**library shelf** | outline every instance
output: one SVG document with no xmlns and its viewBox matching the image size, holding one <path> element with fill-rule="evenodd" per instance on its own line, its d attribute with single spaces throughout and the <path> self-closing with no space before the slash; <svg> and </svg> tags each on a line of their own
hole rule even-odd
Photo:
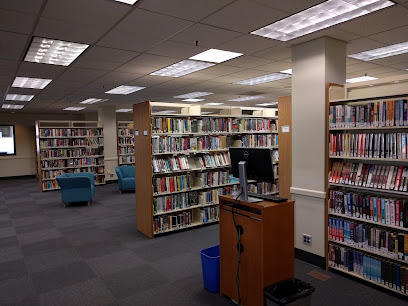
<svg viewBox="0 0 408 306">
<path fill-rule="evenodd" d="M 130 156 L 134 156 L 134 148 L 133 150 L 134 142 L 134 125 L 132 121 L 117 121 L 117 148 L 118 164 L 119 166 L 134 165 L 134 160 L 129 159 Z"/>
<path fill-rule="evenodd" d="M 375 285 L 379 287 L 381 287 L 404 296 L 407 296 L 408 294 L 406 294 L 402 292 L 384 285 L 377 282 L 375 282 L 357 274 L 350 271 L 346 271 L 345 269 L 340 268 L 330 265 L 329 268 L 330 269 L 349 275 Z"/>
<path fill-rule="evenodd" d="M 332 131 L 355 130 L 393 130 L 408 129 L 408 126 L 384 126 L 382 127 L 341 127 L 331 128 L 328 130 Z"/>
<path fill-rule="evenodd" d="M 387 260 L 391 260 L 399 263 L 404 265 L 408 265 L 408 261 L 404 261 L 406 260 L 396 258 L 390 255 L 375 251 L 364 248 L 351 244 L 345 243 L 347 242 L 342 242 L 331 239 L 329 239 L 329 243 L 333 243 L 344 246 L 345 247 L 357 250 L 361 252 L 374 255 L 380 257 L 386 258 Z"/>
<path fill-rule="evenodd" d="M 207 225 L 220 222 L 218 221 L 220 220 L 213 220 L 205 222 L 199 221 L 197 221 L 185 226 L 181 226 L 176 228 L 169 229 L 164 231 L 156 232 L 153 234 L 156 236 L 162 234 L 163 234 L 180 230 L 190 228 L 196 227 L 204 225 Z"/>
<path fill-rule="evenodd" d="M 215 203 L 203 204 L 199 204 L 187 207 L 184 208 L 167 211 L 159 212 L 153 214 L 153 216 L 156 216 L 169 214 L 182 211 L 191 210 L 197 208 L 207 207 L 216 205 L 220 204 L 217 202 Z"/>
<path fill-rule="evenodd" d="M 408 232 L 408 228 L 392 225 L 390 225 L 366 219 L 354 217 L 332 212 L 329 212 L 329 215 L 346 219 L 354 220 L 362 223 L 366 223 L 375 225 L 381 227 L 388 228 L 400 231 Z"/>
<path fill-rule="evenodd" d="M 192 155 L 199 154 L 204 154 L 218 152 L 224 152 L 228 151 L 228 149 L 220 148 L 221 149 L 202 150 L 192 150 L 180 151 L 168 152 L 152 153 L 153 156 L 164 155 L 185 155 L 194 154 Z"/>
<path fill-rule="evenodd" d="M 379 158 L 361 157 L 341 156 L 334 156 L 330 155 L 329 158 L 332 159 L 354 160 L 369 161 L 387 162 L 404 163 L 408 163 L 408 159 L 399 159 L 383 158 Z"/>
<path fill-rule="evenodd" d="M 91 158 L 99 158 L 104 156 L 102 155 L 82 155 L 84 156 L 67 157 L 53 157 L 47 158 L 43 158 L 41 159 L 45 161 L 48 160 L 57 160 L 74 159 Z"/>
<path fill-rule="evenodd" d="M 333 183 L 329 183 L 329 186 L 332 187 L 341 187 L 352 190 L 360 190 L 365 192 L 376 193 L 384 194 L 389 195 L 394 195 L 399 196 L 408 197 L 408 192 L 383 189 L 368 188 L 366 187 L 349 185 Z"/>
<path fill-rule="evenodd" d="M 333 105 L 337 104 L 354 103 L 352 102 L 362 104 L 359 102 L 365 102 L 369 103 L 373 101 L 376 101 L 389 99 L 391 100 L 397 98 L 403 98 L 408 96 L 408 93 L 404 94 L 396 94 L 384 95 L 370 96 L 351 98 L 335 99 L 331 99 L 329 103 Z M 337 85 L 332 84 L 328 84 L 331 85 L 335 86 Z"/>
<path fill-rule="evenodd" d="M 199 186 L 193 187 L 180 191 L 171 192 L 159 193 L 153 193 L 153 197 L 158 197 L 176 194 L 185 193 L 202 190 L 217 188 L 228 187 L 233 186 L 239 184 L 239 182 L 233 182 L 235 183 L 230 183 L 218 185 L 208 186 Z"/>
</svg>

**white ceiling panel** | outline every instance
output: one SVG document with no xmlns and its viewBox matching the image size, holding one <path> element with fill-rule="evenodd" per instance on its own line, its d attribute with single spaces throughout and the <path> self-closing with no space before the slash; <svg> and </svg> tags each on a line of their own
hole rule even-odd
<svg viewBox="0 0 408 306">
<path fill-rule="evenodd" d="M 161 42 L 161 40 L 153 37 L 141 36 L 131 35 L 131 39 L 129 34 L 113 30 L 111 31 L 98 42 L 97 45 L 102 46 L 125 50 L 131 51 L 144 52 Z"/>
<path fill-rule="evenodd" d="M 154 0 L 150 0 L 148 1 L 143 1 L 140 6 L 141 8 L 177 17 L 189 20 L 197 21 L 215 12 L 223 7 L 228 4 L 235 0 L 193 0 L 195 1 L 187 0 L 174 0 L 170 1 Z"/>
<path fill-rule="evenodd" d="M 124 16 L 127 12 L 131 10 L 132 6 L 121 5 L 113 1 L 87 0 L 86 1 L 80 0 L 48 0 L 44 10 L 42 16 L 55 19 L 66 21 L 70 23 L 80 24 L 84 27 L 90 26 L 106 29 L 111 27 Z"/>
<path fill-rule="evenodd" d="M 39 12 L 43 2 L 43 0 L 28 0 L 30 1 L 24 0 L 0 0 L 0 8 L 12 10 L 27 13 L 33 14 L 37 14 Z"/>
<path fill-rule="evenodd" d="M 105 32 L 105 29 L 89 25 L 83 26 L 85 25 L 74 22 L 70 22 L 48 18 L 41 17 L 39 22 L 34 32 L 35 36 L 57 39 L 74 42 L 80 43 L 91 44 L 98 40 Z"/>
<path fill-rule="evenodd" d="M 367 37 L 373 40 L 378 41 L 387 45 L 395 44 L 398 43 L 408 41 L 408 26 L 405 26 L 401 27 L 390 30 L 376 34 Z"/>
<path fill-rule="evenodd" d="M 42 64 L 27 62 L 22 62 L 20 66 L 18 71 L 17 76 L 26 77 L 34 77 L 41 78 L 54 79 L 63 73 L 67 68 L 63 66 L 52 65 Z"/>
<path fill-rule="evenodd" d="M 154 76 L 146 75 L 134 80 L 133 80 L 126 84 L 126 85 L 133 86 L 137 86 L 146 87 L 148 88 L 156 85 L 159 84 L 172 80 L 167 77 L 158 76 Z"/>
<path fill-rule="evenodd" d="M 404 62 L 390 65 L 390 67 L 395 68 L 401 70 L 407 70 L 408 68 L 408 61 L 406 62 Z"/>
<path fill-rule="evenodd" d="M 180 77 L 182 78 L 196 80 L 203 81 L 212 80 L 210 79 L 215 79 L 217 76 L 213 74 L 207 74 L 205 69 L 198 72 L 193 73 Z"/>
<path fill-rule="evenodd" d="M 285 0 L 284 5 L 281 0 L 253 0 L 254 2 L 268 6 L 272 8 L 287 12 L 291 14 L 297 13 L 310 7 L 326 1 L 327 0 L 310 0 L 306 1 L 302 0 L 294 0 L 286 1 Z"/>
<path fill-rule="evenodd" d="M 291 68 L 291 64 L 287 63 L 288 62 L 277 61 L 275 62 L 274 62 L 264 65 L 257 66 L 256 69 L 261 70 L 267 72 L 279 72 L 283 70 L 286 70 Z"/>
<path fill-rule="evenodd" d="M 117 85 L 123 85 L 129 82 L 137 79 L 143 76 L 142 74 L 113 71 L 106 74 L 99 78 L 94 82 L 92 83 L 104 84 L 108 86 Z M 105 90 L 106 91 L 109 89 Z"/>
<path fill-rule="evenodd" d="M 239 78 L 246 79 L 255 77 L 265 75 L 265 71 L 263 71 L 252 69 L 248 69 L 235 73 L 229 74 L 228 77 Z"/>
<path fill-rule="evenodd" d="M 98 60 L 106 60 L 119 63 L 125 63 L 132 59 L 140 54 L 141 53 L 131 51 L 127 51 L 118 49 L 104 47 L 98 46 L 93 46 L 88 49 L 81 55 L 81 59 L 84 58 Z"/>
<path fill-rule="evenodd" d="M 59 82 L 63 81 L 64 82 L 68 81 L 69 82 L 81 82 L 84 86 L 87 82 L 88 83 L 97 79 L 107 73 L 105 71 L 89 69 L 76 68 L 72 67 L 62 74 L 58 79 Z"/>
<path fill-rule="evenodd" d="M 184 30 L 178 34 L 170 38 L 170 40 L 187 44 L 192 44 L 196 42 L 194 41 L 199 41 L 199 46 L 204 47 L 213 48 L 223 43 L 231 40 L 243 34 L 236 32 L 207 25 L 198 23 Z"/>
<path fill-rule="evenodd" d="M 36 17 L 35 15 L 8 10 L 0 9 L 0 30 L 25 34 L 30 34 L 32 30 L 35 23 Z"/>
<path fill-rule="evenodd" d="M 205 69 L 205 73 L 210 74 L 219 75 L 219 76 L 223 75 L 227 75 L 233 73 L 234 73 L 245 70 L 244 69 L 244 68 L 229 66 L 228 67 L 228 62 L 227 60 L 226 64 L 219 64 Z"/>
<path fill-rule="evenodd" d="M 404 54 L 398 55 L 384 58 L 376 60 L 370 61 L 373 63 L 379 64 L 382 65 L 387 66 L 391 65 L 408 61 L 408 54 L 406 53 Z"/>
<path fill-rule="evenodd" d="M 408 71 L 404 71 L 398 70 L 400 71 L 385 73 L 374 75 L 378 78 L 385 78 L 393 76 L 397 76 L 404 75 L 402 76 L 406 77 L 408 73 Z"/>
<path fill-rule="evenodd" d="M 350 41 L 347 45 L 347 54 L 352 54 L 361 52 L 385 46 L 383 43 L 371 39 L 365 38 L 361 38 L 354 40 Z"/>
<path fill-rule="evenodd" d="M 362 61 L 358 60 L 348 57 L 347 57 L 346 60 L 346 64 L 347 66 L 356 64 L 364 62 Z"/>
<path fill-rule="evenodd" d="M 22 56 L 28 37 L 27 35 L 20 34 L 8 32 L 0 31 L 0 59 L 19 60 Z"/>
<path fill-rule="evenodd" d="M 161 56 L 150 54 L 143 54 L 135 58 L 130 62 L 129 63 L 136 65 L 141 65 L 159 68 L 162 68 L 173 64 L 179 61 L 179 59 L 166 56 Z"/>
<path fill-rule="evenodd" d="M 398 5 L 390 7 L 355 19 L 354 19 L 338 25 L 337 24 L 336 28 L 350 32 L 354 33 L 361 36 L 366 36 L 371 35 L 398 27 L 408 25 L 408 9 Z"/>
<path fill-rule="evenodd" d="M 80 58 L 76 60 L 72 66 L 74 67 L 92 69 L 96 69 L 110 71 L 115 69 L 122 65 L 121 63 L 105 60 L 100 60 L 85 58 Z"/>
<path fill-rule="evenodd" d="M 237 52 L 245 54 L 251 54 L 277 45 L 281 43 L 274 40 L 269 39 L 247 34 L 222 44 L 216 47 L 219 49 Z"/>
<path fill-rule="evenodd" d="M 123 72 L 134 73 L 145 75 L 155 71 L 158 70 L 157 67 L 145 66 L 141 66 L 143 65 L 136 64 L 131 61 L 130 62 L 123 65 L 116 69 L 115 71 Z"/>
<path fill-rule="evenodd" d="M 171 41 L 164 41 L 157 46 L 149 50 L 148 53 L 158 55 L 171 57 L 181 59 L 185 59 L 207 50 L 207 48 L 200 47 L 195 45 L 193 41 L 191 44 L 184 44 Z"/>
<path fill-rule="evenodd" d="M 15 61 L 9 60 L 0 59 L 0 75 L 5 76 L 13 76 L 16 72 L 18 68 L 19 64 L 19 61 Z"/>
<path fill-rule="evenodd" d="M 253 56 L 241 56 L 241 57 L 233 59 L 227 62 L 227 65 L 236 67 L 247 68 L 252 68 L 271 63 L 273 61 L 265 59 Z"/>
<path fill-rule="evenodd" d="M 386 67 L 380 66 L 380 67 L 372 69 L 368 69 L 364 71 L 368 75 L 370 76 L 379 74 L 392 72 L 396 72 L 402 69 L 398 69 L 390 67 Z"/>
<path fill-rule="evenodd" d="M 287 13 L 256 3 L 250 0 L 238 0 L 201 21 L 203 23 L 212 25 L 227 29 L 238 31 L 245 34 L 256 29 L 276 21 L 287 16 Z"/>
<path fill-rule="evenodd" d="M 346 66 L 346 71 L 347 73 L 351 73 L 362 72 L 364 75 L 365 71 L 365 70 L 379 68 L 382 66 L 371 63 L 367 62 L 363 62 L 358 64 Z"/>
<path fill-rule="evenodd" d="M 266 49 L 262 51 L 254 53 L 253 56 L 259 57 L 271 60 L 272 61 L 280 61 L 291 58 L 291 48 L 289 45 L 285 44 L 281 44 L 281 45 Z"/>
<path fill-rule="evenodd" d="M 136 8 L 132 13 L 131 13 L 122 21 L 115 27 L 115 30 L 124 33 L 130 33 L 135 35 L 151 37 L 162 39 L 165 39 L 188 27 L 188 26 L 192 25 L 192 22 L 181 19 L 152 12 Z"/>
</svg>

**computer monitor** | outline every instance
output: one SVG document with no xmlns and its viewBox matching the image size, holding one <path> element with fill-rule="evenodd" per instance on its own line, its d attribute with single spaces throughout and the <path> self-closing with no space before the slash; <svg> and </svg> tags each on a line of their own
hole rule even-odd
<svg viewBox="0 0 408 306">
<path fill-rule="evenodd" d="M 247 179 L 273 183 L 274 181 L 274 177 L 272 157 L 272 151 L 268 148 L 253 148 L 231 147 L 229 148 L 232 170 L 232 174 L 240 179 L 241 193 L 241 199 L 247 201 L 256 202 L 260 199 L 248 198 Z"/>
</svg>

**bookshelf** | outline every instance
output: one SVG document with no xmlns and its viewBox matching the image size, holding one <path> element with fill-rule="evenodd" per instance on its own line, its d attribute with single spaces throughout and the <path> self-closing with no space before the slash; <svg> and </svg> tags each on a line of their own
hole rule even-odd
<svg viewBox="0 0 408 306">
<path fill-rule="evenodd" d="M 129 121 L 117 121 L 118 138 L 117 136 L 118 142 L 118 166 L 130 165 L 134 165 L 134 137 L 133 135 L 134 131 L 133 126 L 133 122 Z"/>
<path fill-rule="evenodd" d="M 408 91 L 408 78 L 404 77 L 398 79 L 390 78 L 357 84 L 328 84 L 327 153 L 327 229 L 326 236 L 327 268 L 339 271 L 397 293 L 408 296 L 408 222 L 407 218 L 408 202 L 408 151 L 407 147 L 408 139 L 407 103 Z"/>
<path fill-rule="evenodd" d="M 145 102 L 134 105 L 134 134 L 135 166 L 138 171 L 136 178 L 136 207 L 137 229 L 151 238 L 160 234 L 218 222 L 219 208 L 219 196 L 230 194 L 235 186 L 239 185 L 239 181 L 230 174 L 230 160 L 228 148 L 232 146 L 243 147 L 267 147 L 271 149 L 274 160 L 274 171 L 277 176 L 279 163 L 277 129 L 277 117 L 262 114 L 255 110 L 250 114 L 220 112 L 220 114 L 202 115 L 200 107 L 191 107 L 187 104 Z M 273 184 L 249 181 L 250 191 L 277 194 L 278 180 Z M 179 107 L 178 114 L 171 114 L 153 110 L 158 105 L 166 109 Z"/>
<path fill-rule="evenodd" d="M 36 135 L 37 175 L 39 179 L 41 191 L 47 191 L 60 189 L 56 180 L 56 177 L 64 173 L 81 172 L 91 172 L 95 174 L 95 185 L 105 184 L 104 165 L 104 153 L 103 130 L 102 124 L 97 121 L 52 121 L 42 120 L 35 123 Z"/>
</svg>

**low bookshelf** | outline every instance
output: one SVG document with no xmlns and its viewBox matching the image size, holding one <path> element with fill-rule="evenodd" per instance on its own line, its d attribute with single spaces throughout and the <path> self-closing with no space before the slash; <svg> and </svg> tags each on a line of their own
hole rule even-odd
<svg viewBox="0 0 408 306">
<path fill-rule="evenodd" d="M 117 121 L 118 138 L 117 136 L 118 142 L 118 166 L 130 165 L 134 165 L 134 157 L 135 159 L 134 150 L 134 143 L 133 126 L 133 122 L 129 121 Z"/>
<path fill-rule="evenodd" d="M 329 269 L 342 272 L 402 295 L 408 295 L 408 164 L 407 144 L 408 131 L 407 110 L 408 88 L 408 77 L 397 80 L 378 80 L 373 83 L 365 82 L 360 84 L 344 85 L 328 84 L 328 113 L 327 165 L 328 173 L 327 196 L 327 264 Z"/>
<path fill-rule="evenodd" d="M 249 114 L 235 113 L 203 115 L 199 107 L 190 108 L 187 104 L 179 106 L 178 113 L 170 113 L 166 111 L 154 111 L 156 102 L 144 102 L 135 105 L 133 110 L 134 118 L 134 141 L 136 176 L 136 207 L 137 229 L 151 238 L 160 234 L 218 222 L 219 209 L 218 204 L 218 196 L 230 194 L 233 188 L 239 185 L 239 180 L 233 177 L 230 170 L 230 158 L 228 148 L 232 146 L 270 148 L 273 154 L 275 175 L 278 176 L 278 160 L 277 117 L 254 113 Z M 275 194 L 278 192 L 278 180 L 274 183 L 250 182 L 249 187 L 252 192 Z M 173 103 L 157 103 L 166 109 L 178 107 Z"/>
<path fill-rule="evenodd" d="M 83 172 L 92 172 L 95 176 L 95 185 L 105 184 L 104 165 L 104 153 L 103 130 L 102 124 L 97 121 L 52 121 L 42 120 L 36 122 L 36 144 L 37 166 L 37 175 L 39 179 L 41 191 L 47 191 L 60 189 L 56 180 L 58 176 L 64 173 Z"/>
</svg>

